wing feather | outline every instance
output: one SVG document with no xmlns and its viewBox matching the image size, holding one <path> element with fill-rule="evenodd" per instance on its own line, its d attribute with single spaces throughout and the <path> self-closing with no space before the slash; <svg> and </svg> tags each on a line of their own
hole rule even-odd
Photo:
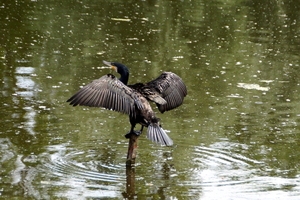
<svg viewBox="0 0 300 200">
<path fill-rule="evenodd" d="M 165 104 L 161 104 L 157 103 L 158 108 L 162 113 L 169 110 L 173 109 L 181 105 L 183 102 L 184 97 L 187 95 L 187 91 L 186 87 L 184 83 L 180 77 L 174 73 L 170 72 L 163 72 L 158 78 L 146 84 L 151 88 L 155 88 L 156 91 L 160 94 L 162 98 L 164 98 L 166 102 Z"/>
<path fill-rule="evenodd" d="M 99 79 L 93 81 L 87 85 L 82 88 L 75 94 L 66 102 L 70 102 L 70 105 L 77 106 L 77 105 L 84 106 L 97 107 L 101 107 L 134 116 L 137 108 L 138 109 L 144 108 L 143 107 L 142 103 L 139 98 L 139 95 L 134 89 L 130 88 L 117 79 L 114 75 L 110 74 L 103 76 Z"/>
</svg>

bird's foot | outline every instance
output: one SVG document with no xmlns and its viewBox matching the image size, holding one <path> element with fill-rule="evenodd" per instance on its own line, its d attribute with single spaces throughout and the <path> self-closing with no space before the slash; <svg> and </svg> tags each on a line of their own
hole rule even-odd
<svg viewBox="0 0 300 200">
<path fill-rule="evenodd" d="M 130 131 L 126 134 L 125 135 L 126 138 L 130 138 L 130 135 L 133 134 L 134 134 L 138 136 L 142 134 L 142 132 L 140 131 Z"/>
</svg>

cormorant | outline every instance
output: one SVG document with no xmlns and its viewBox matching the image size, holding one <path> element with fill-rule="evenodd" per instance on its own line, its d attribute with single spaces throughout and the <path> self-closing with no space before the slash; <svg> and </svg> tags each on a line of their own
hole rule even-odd
<svg viewBox="0 0 300 200">
<path fill-rule="evenodd" d="M 105 75 L 100 78 L 93 81 L 81 89 L 69 99 L 66 101 L 75 106 L 80 105 L 94 107 L 101 107 L 130 115 L 129 116 L 131 128 L 128 134 L 134 133 L 138 135 L 141 134 L 144 126 L 148 127 L 147 134 L 148 140 L 168 146 L 174 145 L 171 139 L 161 127 L 160 123 L 160 119 L 156 117 L 148 101 L 149 100 L 155 102 L 158 108 L 161 113 L 175 108 L 181 105 L 185 96 L 187 95 L 187 90 L 185 85 L 180 77 L 174 73 L 170 72 L 164 72 L 157 78 L 145 84 L 141 83 L 137 83 L 133 85 L 127 85 L 129 75 L 129 71 L 127 67 L 120 63 L 103 61 L 103 63 L 109 66 L 122 76 L 118 80 L 114 75 L 110 74 Z M 134 131 L 135 126 L 137 123 L 141 124 L 141 131 Z"/>
</svg>

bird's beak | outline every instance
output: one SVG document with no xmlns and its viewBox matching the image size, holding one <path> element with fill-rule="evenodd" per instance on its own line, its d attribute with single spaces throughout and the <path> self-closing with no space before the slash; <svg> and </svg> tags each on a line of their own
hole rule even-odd
<svg viewBox="0 0 300 200">
<path fill-rule="evenodd" d="M 117 67 L 113 65 L 112 64 L 111 62 L 103 61 L 104 64 L 110 67 L 117 72 Z"/>
</svg>

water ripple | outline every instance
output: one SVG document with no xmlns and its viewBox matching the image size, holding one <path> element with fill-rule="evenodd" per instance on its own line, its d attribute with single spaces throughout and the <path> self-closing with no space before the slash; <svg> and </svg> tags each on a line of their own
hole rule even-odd
<svg viewBox="0 0 300 200">
<path fill-rule="evenodd" d="M 86 156 L 85 152 L 78 152 L 74 151 L 64 155 L 60 152 L 55 153 L 50 156 L 50 161 L 44 164 L 49 172 L 56 176 L 61 177 L 70 177 L 82 180 L 86 180 L 101 181 L 113 183 L 122 183 L 126 181 L 126 177 L 115 173 L 102 173 L 97 171 L 91 170 L 91 163 L 79 162 L 75 160 Z M 104 172 L 108 169 L 111 171 L 121 169 L 117 166 L 111 166 L 97 163 L 93 163 L 93 168 L 102 167 Z"/>
<path fill-rule="evenodd" d="M 231 152 L 229 151 L 221 150 L 212 148 L 204 147 L 196 147 L 195 150 L 195 154 L 204 158 L 195 157 L 195 161 L 201 161 L 207 164 L 214 165 L 218 164 L 235 165 L 243 165 L 247 166 L 251 165 L 262 164 L 262 162 L 248 158 L 240 154 Z"/>
<path fill-rule="evenodd" d="M 282 195 L 285 191 L 290 191 L 292 188 L 295 192 L 299 190 L 299 182 L 298 178 L 272 177 L 267 176 L 265 172 L 267 167 L 266 163 L 250 158 L 239 153 L 239 152 L 243 152 L 243 149 L 248 149 L 248 146 L 243 144 L 238 144 L 226 142 L 218 142 L 208 146 L 210 147 L 198 146 L 194 147 L 194 160 L 196 166 L 193 171 L 190 181 L 186 181 L 181 184 L 188 185 L 192 188 L 189 192 L 192 194 L 196 194 L 200 192 L 206 194 L 200 199 L 224 199 L 226 196 L 226 199 L 257 199 L 260 195 L 264 196 L 264 199 L 275 199 L 278 195 Z M 270 191 L 274 192 L 266 197 L 265 194 L 270 192 Z"/>
</svg>

